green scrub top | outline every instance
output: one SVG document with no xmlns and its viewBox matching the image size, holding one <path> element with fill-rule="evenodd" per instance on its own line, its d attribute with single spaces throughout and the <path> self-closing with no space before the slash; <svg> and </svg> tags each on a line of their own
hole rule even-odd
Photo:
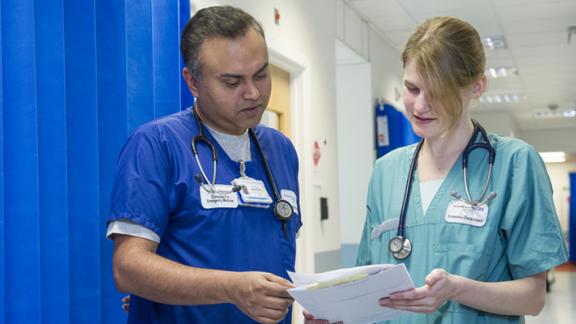
<svg viewBox="0 0 576 324">
<path fill-rule="evenodd" d="M 384 221 L 399 217 L 410 164 L 416 145 L 400 148 L 380 158 L 376 163 L 369 186 L 367 205 L 367 214 L 357 261 L 358 265 L 405 262 L 417 288 L 422 286 L 427 275 L 435 268 L 443 268 L 449 273 L 484 282 L 496 282 L 525 278 L 550 269 L 566 261 L 567 254 L 553 202 L 551 184 L 543 162 L 533 147 L 519 140 L 490 134 L 489 138 L 496 152 L 492 178 L 487 192 L 496 192 L 497 196 L 488 203 L 489 210 L 485 225 L 479 226 L 445 222 L 445 216 L 448 204 L 453 198 L 450 193 L 455 191 L 466 197 L 463 179 L 462 156 L 457 160 L 430 203 L 427 213 L 423 215 L 418 174 L 415 169 L 410 200 L 407 208 L 405 234 L 413 243 L 412 254 L 405 260 L 396 260 L 388 251 L 388 241 L 397 234 L 397 228 L 384 232 L 379 238 L 371 239 L 371 232 Z M 386 323 L 524 323 L 523 316 L 507 316 L 484 312 L 453 302 L 448 302 L 432 314 L 413 314 L 402 316 Z M 476 149 L 469 155 L 468 182 L 472 199 L 478 199 L 488 172 L 488 155 L 486 150 Z"/>
</svg>

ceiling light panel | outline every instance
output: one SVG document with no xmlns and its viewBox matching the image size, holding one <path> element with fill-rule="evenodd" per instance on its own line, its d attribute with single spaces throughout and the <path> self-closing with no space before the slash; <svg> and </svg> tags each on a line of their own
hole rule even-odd
<svg viewBox="0 0 576 324">
<path fill-rule="evenodd" d="M 485 74 L 487 77 L 495 79 L 498 78 L 504 78 L 515 75 L 518 75 L 518 70 L 516 67 L 512 66 L 505 66 L 503 67 L 490 67 L 486 69 Z"/>
<path fill-rule="evenodd" d="M 485 48 L 489 50 L 496 50 L 503 49 L 507 48 L 507 45 L 505 39 L 503 35 L 496 35 L 492 36 L 486 36 L 481 38 L 482 43 Z"/>
</svg>

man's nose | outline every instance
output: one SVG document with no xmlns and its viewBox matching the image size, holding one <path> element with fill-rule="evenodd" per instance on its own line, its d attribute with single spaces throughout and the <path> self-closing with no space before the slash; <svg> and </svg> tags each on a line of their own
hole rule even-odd
<svg viewBox="0 0 576 324">
<path fill-rule="evenodd" d="M 251 81 L 250 81 L 246 83 L 246 88 L 244 94 L 244 99 L 255 100 L 259 98 L 260 96 L 260 92 L 255 82 Z"/>
</svg>

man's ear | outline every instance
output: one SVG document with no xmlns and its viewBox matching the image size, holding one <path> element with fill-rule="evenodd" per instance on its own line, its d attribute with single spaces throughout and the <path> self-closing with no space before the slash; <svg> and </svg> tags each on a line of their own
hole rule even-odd
<svg viewBox="0 0 576 324">
<path fill-rule="evenodd" d="M 485 76 L 483 75 L 475 81 L 473 85 L 473 97 L 477 99 L 482 96 L 487 87 L 487 80 Z"/>
<path fill-rule="evenodd" d="M 194 97 L 198 98 L 199 91 L 198 90 L 198 81 L 193 75 L 187 68 L 188 67 L 184 67 L 182 70 L 182 76 L 187 84 L 188 88 L 193 95 Z"/>
</svg>

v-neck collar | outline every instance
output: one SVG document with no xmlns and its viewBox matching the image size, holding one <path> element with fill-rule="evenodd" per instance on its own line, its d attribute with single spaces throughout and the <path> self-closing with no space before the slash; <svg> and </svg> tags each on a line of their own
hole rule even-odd
<svg viewBox="0 0 576 324">
<path fill-rule="evenodd" d="M 446 202 L 446 197 L 450 197 L 450 189 L 454 187 L 456 181 L 462 177 L 462 170 L 460 166 L 462 165 L 462 153 L 460 153 L 459 157 L 456 159 L 447 175 L 435 194 L 428 207 L 425 215 L 423 209 L 421 196 L 420 181 L 418 173 L 418 164 L 414 171 L 414 175 L 412 183 L 412 188 L 410 198 L 408 205 L 407 215 L 408 219 L 411 219 L 410 223 L 414 224 L 435 223 L 443 221 L 443 213 L 439 212 L 442 203 Z M 415 145 L 408 154 L 409 164 L 414 156 L 416 147 Z"/>
</svg>

